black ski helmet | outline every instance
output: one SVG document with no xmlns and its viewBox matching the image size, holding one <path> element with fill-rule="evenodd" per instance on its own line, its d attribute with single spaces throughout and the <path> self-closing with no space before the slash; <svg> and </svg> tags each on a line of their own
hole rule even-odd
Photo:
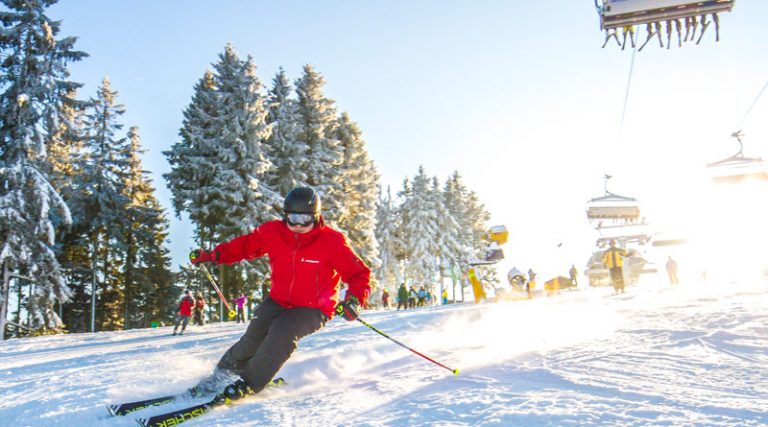
<svg viewBox="0 0 768 427">
<path fill-rule="evenodd" d="M 287 194 L 284 201 L 283 209 L 284 213 L 290 212 L 299 213 L 305 213 L 319 215 L 321 206 L 320 196 L 312 188 L 306 187 L 296 187 Z"/>
</svg>

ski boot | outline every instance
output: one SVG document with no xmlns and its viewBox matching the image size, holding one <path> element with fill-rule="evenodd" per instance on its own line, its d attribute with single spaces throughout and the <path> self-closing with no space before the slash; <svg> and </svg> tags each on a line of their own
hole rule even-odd
<svg viewBox="0 0 768 427">
<path fill-rule="evenodd" d="M 250 395 L 254 393 L 253 389 L 244 381 L 244 380 L 240 379 L 227 386 L 220 394 L 224 397 L 227 404 L 233 401 L 235 401 Z"/>
<path fill-rule="evenodd" d="M 239 379 L 239 375 L 234 372 L 216 367 L 212 374 L 202 380 L 196 385 L 189 390 L 190 394 L 194 396 L 219 393 L 223 388 Z"/>
</svg>

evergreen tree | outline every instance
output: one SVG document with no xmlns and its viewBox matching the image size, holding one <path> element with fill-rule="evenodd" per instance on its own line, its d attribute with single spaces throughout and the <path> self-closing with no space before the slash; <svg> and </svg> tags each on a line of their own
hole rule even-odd
<svg viewBox="0 0 768 427">
<path fill-rule="evenodd" d="M 457 223 L 456 236 L 457 246 L 455 250 L 448 259 L 444 259 L 443 265 L 445 269 L 449 269 L 451 273 L 452 289 L 453 287 L 452 295 L 456 295 L 456 286 L 460 285 L 459 278 L 459 272 L 468 267 L 467 261 L 474 258 L 472 247 L 472 231 L 465 227 L 467 224 L 467 207 L 465 203 L 465 199 L 468 192 L 461 179 L 459 172 L 455 171 L 446 181 L 444 186 L 443 195 L 445 208 L 449 216 Z"/>
<path fill-rule="evenodd" d="M 245 62 L 239 59 L 233 47 L 229 44 L 214 67 L 218 77 L 219 113 L 216 121 L 220 132 L 217 147 L 217 151 L 220 161 L 220 167 L 212 185 L 220 191 L 221 209 L 227 213 L 219 219 L 218 234 L 226 240 L 251 231 L 259 224 L 272 218 L 272 207 L 277 199 L 282 198 L 268 188 L 262 178 L 273 165 L 266 157 L 263 144 L 270 135 L 270 129 L 266 122 L 267 111 L 264 98 L 261 94 L 261 84 L 256 74 L 256 67 L 250 56 Z"/>
<path fill-rule="evenodd" d="M 401 264 L 398 258 L 398 251 L 397 234 L 399 216 L 397 214 L 397 210 L 392 199 L 390 188 L 387 188 L 386 196 L 380 191 L 377 204 L 375 236 L 378 243 L 380 264 L 375 271 L 376 277 L 379 282 L 391 292 L 396 292 L 397 286 L 402 280 Z"/>
<path fill-rule="evenodd" d="M 351 120 L 346 112 L 340 116 L 338 127 L 338 138 L 344 154 L 342 163 L 337 173 L 342 191 L 339 198 L 340 203 L 344 206 L 345 214 L 339 218 L 336 224 L 341 230 L 345 231 L 353 248 L 372 269 L 376 269 L 380 263 L 378 255 L 378 246 L 375 235 L 376 206 L 377 192 L 379 185 L 379 176 L 375 166 L 368 156 L 365 142 L 362 138 L 362 134 L 357 124 Z"/>
<path fill-rule="evenodd" d="M 409 277 L 418 283 L 425 284 L 433 284 L 438 269 L 439 248 L 436 236 L 440 232 L 434 211 L 435 207 L 434 202 L 435 198 L 431 196 L 430 178 L 426 175 L 423 166 L 420 166 L 417 175 L 413 178 L 410 197 L 405 199 L 401 208 L 404 216 L 403 231 L 410 244 L 405 269 Z"/>
<path fill-rule="evenodd" d="M 117 102 L 117 92 L 112 90 L 109 79 L 105 77 L 97 91 L 97 97 L 91 99 L 91 106 L 85 116 L 85 147 L 88 153 L 88 160 L 84 166 L 84 177 L 89 180 L 82 183 L 83 189 L 90 197 L 85 201 L 86 217 L 83 221 L 90 226 L 89 233 L 92 267 L 92 304 L 96 300 L 96 307 L 92 315 L 95 319 L 95 328 L 101 330 L 112 330 L 123 326 L 123 299 L 121 278 L 122 256 L 125 252 L 125 244 L 123 230 L 127 228 L 128 223 L 124 214 L 129 202 L 126 196 L 125 184 L 130 162 L 130 144 L 126 137 L 117 135 L 124 125 L 118 121 L 125 111 L 124 106 Z"/>
<path fill-rule="evenodd" d="M 267 184 L 279 194 L 285 195 L 294 187 L 306 185 L 307 178 L 306 169 L 306 155 L 309 149 L 306 143 L 298 139 L 299 129 L 299 119 L 297 102 L 291 98 L 292 88 L 284 70 L 280 68 L 273 80 L 273 84 L 268 96 L 268 122 L 273 129 L 267 142 L 268 156 L 275 167 L 268 173 Z M 275 212 L 280 212 L 282 208 L 282 200 L 278 200 Z"/>
<path fill-rule="evenodd" d="M 49 175 L 53 186 L 59 192 L 72 213 L 72 223 L 65 227 L 59 227 L 57 238 L 57 256 L 62 267 L 63 279 L 73 293 L 68 301 L 63 305 L 62 319 L 69 332 L 85 332 L 88 325 L 87 317 L 89 301 L 87 288 L 91 275 L 91 262 L 86 235 L 90 225 L 83 222 L 84 202 L 90 196 L 80 191 L 83 178 L 85 157 L 83 143 L 83 114 L 88 103 L 78 101 L 75 105 L 65 104 L 62 109 L 61 119 L 51 131 L 52 137 L 48 148 L 50 170 Z M 75 91 L 71 90 L 69 95 L 71 99 L 75 99 Z"/>
<path fill-rule="evenodd" d="M 6 10 L 0 11 L 0 55 L 3 59 L 0 63 L 0 263 L 3 275 L 0 290 L 0 339 L 3 338 L 9 298 L 9 282 L 11 274 L 27 274 L 35 277 L 35 295 L 30 295 L 33 326 L 45 328 L 56 327 L 56 320 L 52 310 L 53 300 L 66 301 L 70 295 L 70 291 L 62 279 L 59 263 L 54 252 L 55 236 L 55 224 L 67 224 L 71 221 L 69 209 L 49 180 L 46 171 L 50 171 L 46 147 L 50 142 L 50 129 L 55 129 L 64 105 L 72 101 L 67 95 L 81 85 L 68 81 L 67 63 L 79 60 L 86 54 L 73 50 L 75 38 L 54 39 L 60 30 L 60 23 L 49 19 L 45 14 L 45 9 L 55 2 L 51 0 L 4 0 Z"/>
<path fill-rule="evenodd" d="M 129 169 L 124 187 L 130 203 L 126 210 L 127 226 L 124 230 L 125 249 L 123 274 L 124 306 L 124 324 L 126 328 L 148 326 L 151 321 L 166 320 L 172 315 L 176 292 L 173 288 L 172 277 L 169 266 L 170 262 L 168 251 L 165 247 L 168 224 L 163 210 L 154 195 L 155 190 L 142 165 L 139 155 L 145 153 L 141 146 L 137 127 L 131 127 L 128 136 L 130 143 L 130 158 Z"/>
<path fill-rule="evenodd" d="M 467 260 L 471 259 L 475 256 L 474 251 L 475 228 L 467 202 L 469 191 L 463 183 L 459 172 L 455 171 L 446 181 L 442 192 L 444 201 L 445 208 L 449 215 L 456 223 L 456 238 L 458 247 L 454 248 L 456 252 L 452 253 L 454 262 L 466 264 Z"/>
<path fill-rule="evenodd" d="M 216 146 L 218 142 L 218 130 L 216 123 L 219 109 L 215 75 L 212 70 L 207 70 L 201 80 L 196 84 L 192 101 L 183 113 L 184 119 L 180 131 L 181 141 L 173 144 L 170 150 L 163 152 L 171 166 L 171 172 L 164 175 L 172 194 L 172 202 L 176 214 L 179 219 L 184 211 L 197 229 L 195 234 L 199 244 L 206 247 L 215 242 L 214 229 L 223 212 L 209 206 L 208 201 L 216 198 L 219 191 L 209 185 L 214 181 L 217 168 Z"/>
<path fill-rule="evenodd" d="M 343 160 L 343 150 L 336 136 L 337 123 L 334 102 L 323 94 L 324 78 L 310 65 L 304 65 L 303 70 L 303 75 L 296 83 L 296 90 L 298 97 L 298 113 L 300 117 L 300 128 L 298 140 L 309 148 L 306 158 L 305 168 L 307 176 L 307 184 L 315 189 L 321 196 L 323 204 L 323 217 L 331 224 L 335 224 L 345 213 L 345 206 L 341 204 L 342 190 L 337 171 Z"/>
<path fill-rule="evenodd" d="M 410 177 L 403 178 L 402 188 L 397 194 L 399 203 L 395 210 L 396 215 L 398 219 L 394 237 L 394 246 L 396 249 L 397 260 L 404 263 L 410 256 L 411 238 L 405 225 L 409 221 L 410 215 L 408 211 L 403 208 L 405 201 L 409 199 L 412 195 L 412 189 Z"/>
<path fill-rule="evenodd" d="M 240 60 L 233 46 L 227 45 L 219 60 L 196 87 L 195 96 L 185 113 L 185 120 L 181 132 L 182 140 L 165 153 L 172 166 L 172 173 L 165 175 L 172 192 L 176 214 L 187 211 L 198 229 L 197 238 L 202 247 L 209 247 L 214 243 L 227 240 L 250 231 L 259 224 L 275 216 L 274 208 L 283 198 L 268 186 L 266 180 L 273 166 L 268 159 L 264 144 L 270 135 L 270 128 L 266 121 L 267 111 L 253 60 L 249 57 L 246 61 Z M 264 260 L 229 267 L 219 265 L 219 281 L 223 292 L 230 290 L 245 291 L 246 277 L 259 278 L 268 271 Z"/>
<path fill-rule="evenodd" d="M 434 177 L 432 183 L 432 187 L 429 194 L 430 198 L 430 203 L 434 213 L 439 232 L 435 237 L 438 249 L 439 263 L 440 271 L 451 268 L 453 264 L 461 258 L 460 232 L 458 223 L 446 206 L 446 201 L 445 196 L 440 186 L 438 179 Z"/>
</svg>

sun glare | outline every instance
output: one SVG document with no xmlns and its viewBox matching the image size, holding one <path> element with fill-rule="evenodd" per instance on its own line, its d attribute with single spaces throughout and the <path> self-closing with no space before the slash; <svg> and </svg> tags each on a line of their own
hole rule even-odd
<svg viewBox="0 0 768 427">
<path fill-rule="evenodd" d="M 765 223 L 768 216 L 768 206 L 763 198 L 768 186 L 766 182 L 745 180 L 737 184 L 712 184 L 702 198 L 698 200 L 687 224 L 689 240 L 686 250 L 688 261 L 695 263 L 701 279 L 730 282 L 749 280 L 761 277 L 768 265 L 763 248 L 768 237 L 768 228 Z"/>
</svg>

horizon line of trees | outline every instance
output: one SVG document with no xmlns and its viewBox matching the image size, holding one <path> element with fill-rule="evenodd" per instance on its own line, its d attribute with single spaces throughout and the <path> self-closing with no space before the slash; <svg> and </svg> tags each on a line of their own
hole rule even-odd
<svg viewBox="0 0 768 427">
<path fill-rule="evenodd" d="M 92 99 L 77 100 L 77 91 L 82 85 L 69 80 L 68 64 L 88 56 L 74 49 L 75 37 L 56 38 L 61 24 L 46 17 L 44 9 L 56 1 L 7 2 L 0 15 L 0 148 L 0 336 L 4 335 L 10 300 L 15 297 L 14 336 L 51 332 L 128 329 L 172 321 L 181 289 L 204 291 L 208 301 L 216 299 L 204 278 L 188 265 L 174 274 L 167 246 L 169 221 L 141 160 L 141 139 L 136 125 L 124 132 L 121 118 L 125 111 L 106 76 Z M 310 65 L 304 65 L 301 76 L 292 84 L 281 67 L 268 89 L 260 83 L 252 57 L 241 59 L 229 44 L 196 84 L 179 132 L 180 139 L 165 153 L 172 170 L 163 176 L 172 194 L 173 211 L 194 223 L 196 243 L 205 249 L 254 229 L 259 223 L 280 217 L 283 197 L 293 186 L 310 185 L 321 194 L 326 223 L 345 232 L 356 252 L 371 266 L 379 283 L 389 287 L 406 280 L 429 284 L 482 252 L 488 214 L 473 192 L 465 188 L 457 171 L 441 187 L 437 178 L 428 178 L 422 167 L 412 179 L 406 178 L 396 200 L 380 189 L 380 178 L 357 124 L 323 93 L 324 77 Z M 217 268 L 217 278 L 227 297 L 241 292 L 261 295 L 268 286 L 269 263 L 262 259 Z M 222 313 L 208 312 L 213 319 L 226 317 Z"/>
</svg>

